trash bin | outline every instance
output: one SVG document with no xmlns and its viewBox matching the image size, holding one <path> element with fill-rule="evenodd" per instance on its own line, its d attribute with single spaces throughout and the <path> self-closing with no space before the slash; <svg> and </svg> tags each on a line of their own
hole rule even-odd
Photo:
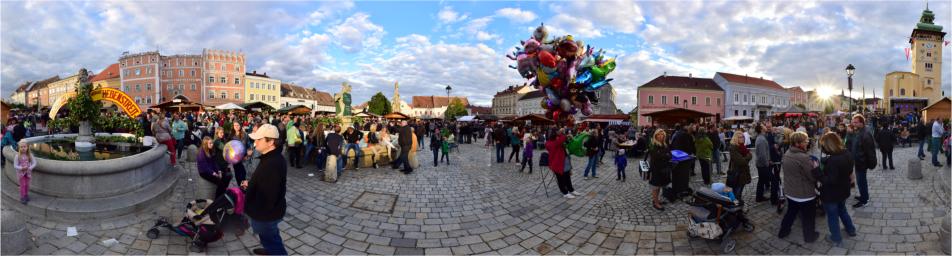
<svg viewBox="0 0 952 256">
<path fill-rule="evenodd" d="M 674 167 L 672 170 L 671 195 L 677 198 L 691 195 L 693 192 L 689 186 L 690 174 L 692 165 L 691 164 L 696 158 L 680 150 L 672 150 L 671 153 L 672 157 L 671 161 Z"/>
</svg>

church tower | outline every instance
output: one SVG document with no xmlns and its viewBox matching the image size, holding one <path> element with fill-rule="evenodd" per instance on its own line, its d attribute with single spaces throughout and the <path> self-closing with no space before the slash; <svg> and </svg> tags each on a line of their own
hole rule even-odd
<svg viewBox="0 0 952 256">
<path fill-rule="evenodd" d="M 391 111 L 394 112 L 398 112 L 403 113 L 402 109 L 401 108 L 401 101 L 399 93 L 399 87 L 398 82 L 395 82 L 394 87 L 393 97 L 391 101 Z"/>
<path fill-rule="evenodd" d="M 928 98 L 928 104 L 932 104 L 942 98 L 941 88 L 942 82 L 942 54 L 945 32 L 942 32 L 943 27 L 933 23 L 935 17 L 932 11 L 928 9 L 928 4 L 921 16 L 920 20 L 917 24 L 911 35 L 909 42 L 911 46 L 912 73 L 918 75 L 920 92 L 922 97 Z"/>
</svg>

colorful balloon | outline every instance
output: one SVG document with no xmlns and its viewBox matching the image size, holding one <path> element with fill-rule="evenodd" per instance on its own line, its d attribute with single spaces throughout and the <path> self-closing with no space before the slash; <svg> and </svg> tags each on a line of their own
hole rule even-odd
<svg viewBox="0 0 952 256">
<path fill-rule="evenodd" d="M 223 150 L 223 156 L 226 161 L 231 164 L 236 164 L 242 161 L 246 153 L 244 144 L 237 140 L 230 140 L 225 146 Z"/>
</svg>

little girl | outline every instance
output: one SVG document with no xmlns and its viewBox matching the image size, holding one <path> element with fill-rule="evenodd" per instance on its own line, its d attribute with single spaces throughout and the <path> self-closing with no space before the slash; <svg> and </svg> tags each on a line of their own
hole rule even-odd
<svg viewBox="0 0 952 256">
<path fill-rule="evenodd" d="M 28 193 L 30 180 L 32 176 L 32 171 L 37 163 L 28 146 L 24 140 L 18 143 L 19 149 L 15 159 L 15 167 L 18 178 L 19 176 L 20 192 L 20 202 L 26 205 L 29 200 Z"/>
</svg>

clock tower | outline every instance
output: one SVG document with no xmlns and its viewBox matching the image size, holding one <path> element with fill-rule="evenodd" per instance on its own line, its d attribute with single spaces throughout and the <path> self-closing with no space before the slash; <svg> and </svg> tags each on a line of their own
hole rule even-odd
<svg viewBox="0 0 952 256">
<path fill-rule="evenodd" d="M 910 52 L 912 63 L 912 73 L 918 75 L 918 86 L 922 97 L 928 98 L 928 104 L 932 104 L 942 98 L 942 52 L 944 44 L 944 37 L 946 33 L 942 31 L 943 27 L 933 23 L 935 17 L 932 11 L 927 8 L 922 12 L 920 20 L 913 31 L 909 40 L 911 45 Z"/>
</svg>

